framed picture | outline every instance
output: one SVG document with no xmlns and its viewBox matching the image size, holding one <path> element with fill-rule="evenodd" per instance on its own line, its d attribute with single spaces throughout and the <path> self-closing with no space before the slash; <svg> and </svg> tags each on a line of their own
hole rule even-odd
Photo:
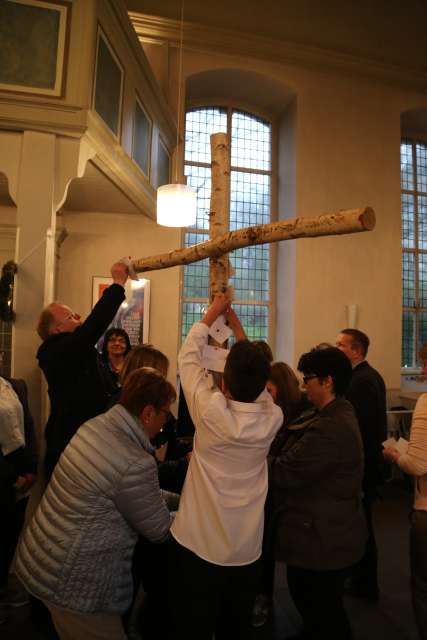
<svg viewBox="0 0 427 640">
<path fill-rule="evenodd" d="M 68 13 L 72 10 L 70 5 L 62 2 L 35 0 L 9 0 L 0 2 L 0 90 L 58 96 L 63 95 L 65 58 L 66 50 Z"/>
<path fill-rule="evenodd" d="M 142 343 L 148 342 L 149 338 L 150 287 L 150 281 L 146 279 L 141 279 L 137 281 L 128 279 L 125 287 L 126 295 L 126 299 L 120 307 L 109 328 L 112 327 L 119 327 L 123 329 L 128 333 L 132 346 Z M 110 286 L 113 282 L 112 278 L 104 277 L 94 276 L 92 280 L 92 306 L 94 306 L 101 296 L 106 288 Z M 102 351 L 103 337 L 96 345 L 99 351 Z"/>
<path fill-rule="evenodd" d="M 118 139 L 120 136 L 120 130 L 124 73 L 123 68 L 111 45 L 102 31 L 98 29 L 96 60 L 95 69 L 95 79 L 93 101 L 93 108 Z"/>
</svg>

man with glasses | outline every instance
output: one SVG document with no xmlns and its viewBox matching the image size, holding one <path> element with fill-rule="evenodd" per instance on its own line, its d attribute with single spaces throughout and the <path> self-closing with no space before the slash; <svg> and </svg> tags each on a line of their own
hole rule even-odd
<svg viewBox="0 0 427 640">
<path fill-rule="evenodd" d="M 347 592 L 371 602 L 377 602 L 379 598 L 379 592 L 377 572 L 378 557 L 372 517 L 372 508 L 377 496 L 377 488 L 383 479 L 382 443 L 387 437 L 386 394 L 386 389 L 382 376 L 365 360 L 370 342 L 367 335 L 357 329 L 345 329 L 337 336 L 336 345 L 348 358 L 353 368 L 352 376 L 346 397 L 354 407 L 356 414 L 363 442 L 364 451 L 363 504 L 367 521 L 369 535 L 364 556 L 355 568 L 352 577 L 351 585 Z"/>
<path fill-rule="evenodd" d="M 115 263 L 111 268 L 113 284 L 105 290 L 102 296 L 84 322 L 79 315 L 67 306 L 54 301 L 42 311 L 36 331 L 43 341 L 36 355 L 47 382 L 51 408 L 45 432 L 46 442 L 45 471 L 49 478 L 62 452 L 81 424 L 99 414 L 105 411 L 108 398 L 97 365 L 97 353 L 94 346 L 108 327 L 125 297 L 124 286 L 128 276 L 127 266 L 122 263 Z"/>
</svg>

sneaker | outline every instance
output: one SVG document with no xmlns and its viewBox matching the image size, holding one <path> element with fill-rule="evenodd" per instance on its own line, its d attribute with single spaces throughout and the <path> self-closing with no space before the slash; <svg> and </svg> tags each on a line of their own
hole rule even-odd
<svg viewBox="0 0 427 640">
<path fill-rule="evenodd" d="M 7 607 L 19 607 L 24 606 L 29 604 L 29 599 L 28 595 L 26 591 L 22 589 L 14 589 L 7 587 L 0 590 L 0 606 Z"/>
<path fill-rule="evenodd" d="M 252 627 L 257 628 L 261 627 L 266 624 L 267 621 L 270 616 L 272 607 L 272 602 L 270 597 L 265 594 L 258 594 L 256 597 L 252 613 L 251 623 Z"/>
</svg>

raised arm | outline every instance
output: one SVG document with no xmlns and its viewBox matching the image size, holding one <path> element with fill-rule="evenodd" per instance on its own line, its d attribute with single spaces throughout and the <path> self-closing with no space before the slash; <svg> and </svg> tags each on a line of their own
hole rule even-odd
<svg viewBox="0 0 427 640">
<path fill-rule="evenodd" d="M 239 318 L 233 308 L 229 306 L 225 314 L 226 321 L 233 332 L 236 339 L 236 341 L 240 341 L 248 339 Z"/>
<path fill-rule="evenodd" d="M 206 374 L 202 364 L 203 350 L 208 341 L 208 329 L 218 317 L 227 309 L 229 302 L 224 294 L 218 294 L 206 312 L 201 321 L 194 324 L 181 348 L 178 359 L 181 384 L 185 395 L 190 415 L 197 429 L 199 423 L 200 413 L 206 405 L 215 390 L 213 386 L 211 376 Z"/>
</svg>

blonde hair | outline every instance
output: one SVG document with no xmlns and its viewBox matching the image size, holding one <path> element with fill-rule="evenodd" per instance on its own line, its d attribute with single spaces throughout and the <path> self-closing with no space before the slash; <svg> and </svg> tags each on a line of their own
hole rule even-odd
<svg viewBox="0 0 427 640">
<path fill-rule="evenodd" d="M 169 369 L 169 361 L 166 355 L 151 345 L 149 344 L 134 346 L 126 357 L 120 373 L 120 382 L 123 387 L 127 378 L 133 371 L 142 367 L 150 367 L 156 370 L 166 377 Z"/>
</svg>

